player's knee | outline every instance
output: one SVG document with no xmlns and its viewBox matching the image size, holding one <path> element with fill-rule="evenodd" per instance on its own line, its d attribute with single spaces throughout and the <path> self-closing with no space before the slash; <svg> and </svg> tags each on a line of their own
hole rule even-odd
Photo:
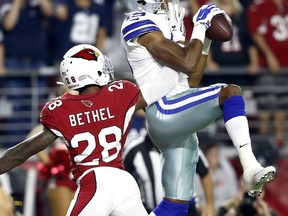
<svg viewBox="0 0 288 216">
<path fill-rule="evenodd" d="M 220 96 L 219 101 L 220 99 L 220 104 L 224 104 L 222 103 L 227 99 L 232 96 L 241 96 L 242 94 L 241 87 L 237 85 L 233 84 L 230 84 L 226 86 L 221 89 Z"/>
</svg>

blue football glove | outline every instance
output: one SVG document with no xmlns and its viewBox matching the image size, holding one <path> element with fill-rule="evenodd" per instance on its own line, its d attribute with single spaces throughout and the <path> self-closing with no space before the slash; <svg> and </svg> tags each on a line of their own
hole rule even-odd
<svg viewBox="0 0 288 216">
<path fill-rule="evenodd" d="M 193 17 L 193 22 L 195 26 L 200 24 L 205 26 L 206 31 L 209 27 L 210 27 L 212 18 L 216 15 L 219 14 L 223 13 L 223 11 L 221 10 L 213 4 L 209 4 L 207 5 L 203 5 Z"/>
</svg>

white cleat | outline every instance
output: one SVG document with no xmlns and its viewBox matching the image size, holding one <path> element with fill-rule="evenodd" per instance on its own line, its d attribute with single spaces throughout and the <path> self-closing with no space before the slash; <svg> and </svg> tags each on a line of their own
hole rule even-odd
<svg viewBox="0 0 288 216">
<path fill-rule="evenodd" d="M 271 166 L 270 166 L 263 168 L 264 167 L 259 167 L 254 169 L 250 169 L 246 171 L 244 171 L 243 175 L 243 179 L 247 189 L 248 194 L 253 197 L 258 196 L 262 193 L 263 186 L 267 183 L 271 182 L 274 178 L 276 173 L 276 171 L 275 167 Z"/>
</svg>

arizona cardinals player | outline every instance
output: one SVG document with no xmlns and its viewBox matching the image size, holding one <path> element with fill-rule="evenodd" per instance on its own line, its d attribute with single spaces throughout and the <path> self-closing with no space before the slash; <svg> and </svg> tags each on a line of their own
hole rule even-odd
<svg viewBox="0 0 288 216">
<path fill-rule="evenodd" d="M 245 106 L 240 87 L 232 84 L 217 84 L 202 88 L 198 88 L 203 74 L 211 41 L 205 37 L 206 30 L 210 27 L 211 20 L 216 14 L 225 13 L 214 5 L 203 5 L 193 17 L 194 28 L 190 42 L 185 46 L 179 45 L 179 41 L 183 40 L 183 9 L 179 14 L 178 4 L 174 5 L 167 0 L 120 0 L 129 13 L 123 22 L 122 29 L 122 43 L 130 65 L 133 71 L 134 78 L 139 86 L 144 97 L 149 105 L 146 110 L 147 129 L 155 144 L 160 149 L 162 156 L 161 168 L 162 172 L 162 182 L 164 190 L 164 199 L 150 215 L 164 216 L 185 216 L 188 209 L 188 202 L 192 199 L 196 164 L 198 160 L 198 141 L 196 133 L 210 124 L 223 115 L 227 131 L 238 153 L 244 172 L 243 176 L 249 193 L 254 196 L 260 194 L 264 185 L 273 179 L 275 172 L 275 168 L 271 166 L 264 168 L 257 161 L 252 151 L 248 124 L 245 112 Z M 151 105 L 149 99 L 157 96 L 162 99 Z M 168 86 L 166 80 L 175 81 L 174 85 Z M 168 66 L 170 70 L 164 68 Z"/>
<path fill-rule="evenodd" d="M 0 160 L 0 175 L 21 164 L 31 156 L 44 149 L 59 137 L 63 138 L 68 149 L 71 162 L 72 172 L 78 187 L 66 216 L 107 216 L 111 215 L 120 216 L 143 216 L 148 215 L 141 201 L 140 192 L 136 182 L 132 176 L 123 169 L 122 152 L 131 118 L 135 110 L 144 108 L 146 104 L 137 86 L 129 81 L 113 81 L 114 71 L 110 61 L 95 47 L 90 45 L 82 44 L 68 50 L 60 64 L 60 74 L 65 84 L 71 89 L 79 91 L 79 95 L 65 94 L 52 100 L 45 105 L 41 113 L 41 122 L 44 127 L 40 132 L 4 152 Z"/>
</svg>

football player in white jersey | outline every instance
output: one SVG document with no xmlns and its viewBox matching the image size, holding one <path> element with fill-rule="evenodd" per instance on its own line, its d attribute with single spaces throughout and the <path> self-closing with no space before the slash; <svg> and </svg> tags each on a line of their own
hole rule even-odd
<svg viewBox="0 0 288 216">
<path fill-rule="evenodd" d="M 67 87 L 80 93 L 78 95 L 67 93 L 48 102 L 42 109 L 40 121 L 44 127 L 40 132 L 5 151 L 0 158 L 0 175 L 21 164 L 31 156 L 43 150 L 59 137 L 63 138 L 68 150 L 73 178 L 78 186 L 66 216 L 147 216 L 148 214 L 143 206 L 138 186 L 132 175 L 125 171 L 122 156 L 123 149 L 131 119 L 134 111 L 146 107 L 146 103 L 143 98 L 139 89 L 134 83 L 127 81 L 113 81 L 114 70 L 108 59 L 95 47 L 87 44 L 82 44 L 71 48 L 64 56 L 60 68 L 60 74 Z"/>
<path fill-rule="evenodd" d="M 183 21 L 184 9 L 179 12 L 178 4 L 173 4 L 163 0 L 118 0 L 129 13 L 124 21 L 121 29 L 123 46 L 125 51 L 135 79 L 148 105 L 146 110 L 147 128 L 149 134 L 161 152 L 162 156 L 161 166 L 162 182 L 164 193 L 164 199 L 153 211 L 150 215 L 164 216 L 183 216 L 187 213 L 188 202 L 192 199 L 195 168 L 198 158 L 198 141 L 196 132 L 206 127 L 223 115 L 226 129 L 238 153 L 244 171 L 243 176 L 248 191 L 251 196 L 260 195 L 263 185 L 273 179 L 276 171 L 273 166 L 264 168 L 259 164 L 252 151 L 248 123 L 245 113 L 245 106 L 240 87 L 232 84 L 217 84 L 202 88 L 197 87 L 201 81 L 211 41 L 205 37 L 206 30 L 210 27 L 211 19 L 219 13 L 226 13 L 213 5 L 203 5 L 193 17 L 194 27 L 190 42 L 184 45 Z M 158 99 L 156 103 L 151 102 Z"/>
</svg>

